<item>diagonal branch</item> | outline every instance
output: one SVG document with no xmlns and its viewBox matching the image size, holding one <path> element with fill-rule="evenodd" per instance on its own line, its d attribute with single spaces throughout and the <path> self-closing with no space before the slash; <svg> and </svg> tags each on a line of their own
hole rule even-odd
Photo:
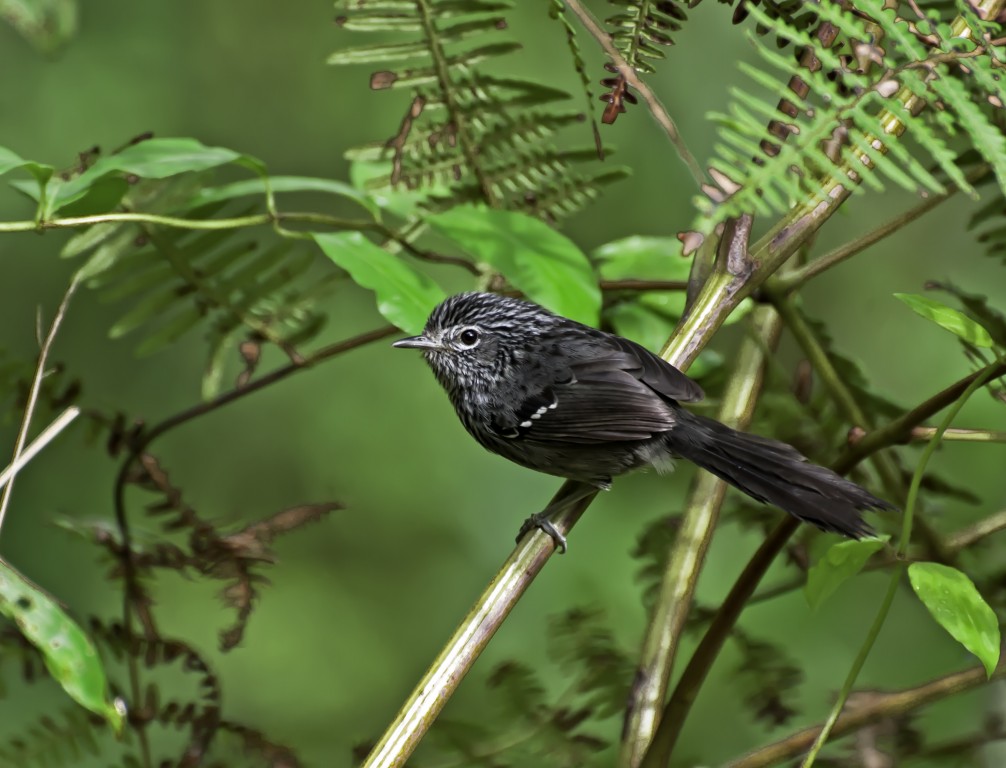
<svg viewBox="0 0 1006 768">
<path fill-rule="evenodd" d="M 983 667 L 976 667 L 934 680 L 917 687 L 889 693 L 870 694 L 865 702 L 855 707 L 851 707 L 837 721 L 832 731 L 833 736 L 841 736 L 855 731 L 881 719 L 906 714 L 935 702 L 986 684 L 989 680 Z M 814 725 L 729 763 L 725 768 L 766 768 L 784 763 L 806 752 L 817 736 L 822 726 Z M 1006 666 L 1001 665 L 992 675 L 991 680 L 999 680 L 1006 676 Z"/>
</svg>

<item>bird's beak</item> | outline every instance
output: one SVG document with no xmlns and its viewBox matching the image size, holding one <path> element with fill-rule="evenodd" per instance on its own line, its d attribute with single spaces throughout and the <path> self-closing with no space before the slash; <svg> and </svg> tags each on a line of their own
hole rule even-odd
<svg viewBox="0 0 1006 768">
<path fill-rule="evenodd" d="M 393 347 L 399 348 L 422 349 L 438 349 L 440 344 L 422 335 L 402 339 L 393 343 Z"/>
</svg>

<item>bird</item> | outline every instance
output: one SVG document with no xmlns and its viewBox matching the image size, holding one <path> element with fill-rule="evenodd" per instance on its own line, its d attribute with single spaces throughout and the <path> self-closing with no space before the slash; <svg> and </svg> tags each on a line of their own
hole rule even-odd
<svg viewBox="0 0 1006 768">
<path fill-rule="evenodd" d="M 432 310 L 421 334 L 393 342 L 396 348 L 420 349 L 467 431 L 484 448 L 529 469 L 580 482 L 587 490 L 611 488 L 612 478 L 646 466 L 669 472 L 676 458 L 690 461 L 760 502 L 771 504 L 821 529 L 857 540 L 874 533 L 862 514 L 867 511 L 892 510 L 896 507 L 829 469 L 812 463 L 793 446 L 770 438 L 739 431 L 682 407 L 704 399 L 702 387 L 673 365 L 633 341 L 560 316 L 532 302 L 489 292 L 466 292 L 446 298 Z M 527 520 L 517 540 L 531 527 L 543 528 L 564 552 L 566 541 L 548 519 L 548 510 Z"/>
</svg>

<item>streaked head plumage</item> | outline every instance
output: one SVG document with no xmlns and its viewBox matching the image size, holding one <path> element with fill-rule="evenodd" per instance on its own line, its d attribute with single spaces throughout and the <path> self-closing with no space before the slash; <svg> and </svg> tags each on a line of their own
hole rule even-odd
<svg viewBox="0 0 1006 768">
<path fill-rule="evenodd" d="M 497 372 L 525 348 L 528 340 L 554 327 L 563 320 L 534 303 L 486 292 L 468 292 L 451 296 L 440 303 L 431 313 L 420 336 L 400 340 L 394 346 L 420 349 L 443 384 L 449 388 L 451 384 L 469 385 L 475 380 L 492 372 Z"/>
</svg>

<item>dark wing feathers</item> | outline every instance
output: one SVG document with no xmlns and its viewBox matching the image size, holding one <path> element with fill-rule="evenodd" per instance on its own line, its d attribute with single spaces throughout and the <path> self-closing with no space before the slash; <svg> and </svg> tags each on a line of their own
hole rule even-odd
<svg viewBox="0 0 1006 768">
<path fill-rule="evenodd" d="M 574 383 L 555 386 L 556 407 L 550 410 L 521 430 L 525 439 L 546 442 L 601 443 L 613 441 L 644 440 L 672 428 L 675 422 L 673 409 L 638 380 L 626 372 L 620 372 L 620 382 L 614 372 L 609 372 L 604 378 L 582 377 L 578 374 Z"/>
<path fill-rule="evenodd" d="M 601 343 L 585 346 L 581 357 L 575 349 L 565 348 L 567 366 L 559 379 L 539 392 L 533 393 L 516 410 L 513 420 L 491 425 L 500 436 L 544 442 L 595 443 L 645 440 L 674 428 L 676 417 L 672 401 L 695 401 L 704 397 L 701 388 L 677 369 L 633 342 L 606 334 Z"/>
<path fill-rule="evenodd" d="M 675 367 L 635 342 L 616 336 L 607 336 L 615 348 L 616 353 L 612 355 L 612 361 L 617 357 L 632 361 L 635 365 L 633 372 L 639 372 L 636 377 L 656 392 L 665 397 L 680 402 L 696 402 L 704 399 L 704 394 L 700 386 Z"/>
</svg>

